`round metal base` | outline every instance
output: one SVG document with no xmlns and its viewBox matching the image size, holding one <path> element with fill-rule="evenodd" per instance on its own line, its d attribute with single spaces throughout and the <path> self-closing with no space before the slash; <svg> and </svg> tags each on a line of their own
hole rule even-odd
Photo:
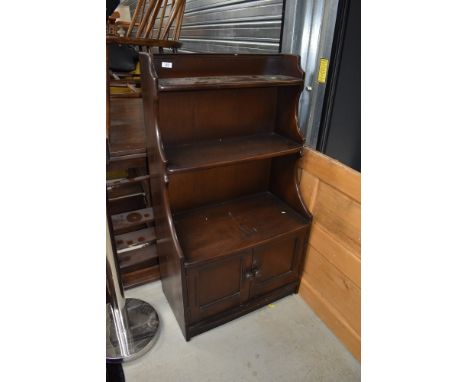
<svg viewBox="0 0 468 382">
<path fill-rule="evenodd" d="M 106 320 L 107 331 L 106 346 L 106 361 L 113 363 L 127 362 L 135 359 L 141 356 L 151 349 L 156 342 L 159 335 L 160 324 L 158 315 L 155 309 L 149 304 L 139 299 L 127 298 L 125 306 L 126 314 L 124 326 L 116 322 L 119 318 L 108 303 L 107 305 Z M 119 331 L 118 327 L 123 328 Z"/>
</svg>

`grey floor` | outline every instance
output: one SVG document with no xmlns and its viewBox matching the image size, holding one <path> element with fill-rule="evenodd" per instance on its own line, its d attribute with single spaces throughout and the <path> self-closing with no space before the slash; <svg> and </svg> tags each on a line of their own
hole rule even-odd
<svg viewBox="0 0 468 382">
<path fill-rule="evenodd" d="M 159 381 L 164 382 L 222 382 L 263 381 L 267 382 L 286 381 L 360 381 L 360 365 L 298 295 L 289 296 L 261 309 L 197 336 L 186 342 L 183 337 L 162 290 L 160 281 L 126 291 L 126 297 L 140 298 L 152 304 L 157 310 L 162 322 L 160 337 L 154 348 L 141 358 L 123 365 L 127 382 Z"/>
</svg>

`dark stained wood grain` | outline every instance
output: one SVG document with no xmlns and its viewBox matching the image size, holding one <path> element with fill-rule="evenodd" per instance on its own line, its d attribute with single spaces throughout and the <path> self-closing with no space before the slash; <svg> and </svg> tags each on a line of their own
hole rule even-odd
<svg viewBox="0 0 468 382">
<path fill-rule="evenodd" d="M 306 140 L 298 128 L 298 114 L 297 114 L 301 89 L 300 85 L 295 87 L 286 87 L 278 88 L 277 97 L 277 108 L 275 124 L 275 132 L 303 144 Z"/>
<path fill-rule="evenodd" d="M 277 55 L 209 55 L 197 54 L 151 55 L 141 52 L 142 82 L 148 163 L 157 239 L 156 244 L 160 265 L 163 290 L 186 339 L 298 290 L 304 245 L 312 218 L 303 205 L 297 185 L 296 166 L 304 140 L 298 128 L 297 109 L 304 76 L 297 56 Z"/>
<path fill-rule="evenodd" d="M 119 93 L 110 94 L 110 99 L 141 99 L 142 97 L 142 96 L 141 92 L 137 91 L 139 92 Z"/>
<path fill-rule="evenodd" d="M 262 193 L 260 194 L 200 208 L 173 216 L 180 244 L 185 256 L 187 264 L 191 264 L 256 246 L 277 236 L 296 231 L 308 226 L 308 220 L 296 213 L 287 205 L 270 193 Z"/>
<path fill-rule="evenodd" d="M 146 147 L 143 114 L 142 99 L 110 99 L 110 124 L 112 129 L 108 138 L 109 142 L 109 147 L 110 161 L 115 160 L 120 160 L 122 156 L 128 156 L 132 155 L 140 157 L 146 157 Z"/>
<path fill-rule="evenodd" d="M 298 85 L 302 83 L 302 78 L 279 75 L 246 75 L 242 76 L 217 76 L 189 77 L 160 79 L 158 83 L 158 87 L 161 92 L 172 91 L 194 90 L 223 88 L 221 89 L 238 88 L 261 87 L 272 87 Z"/>
<path fill-rule="evenodd" d="M 109 209 L 109 213 L 112 215 L 118 214 L 123 212 L 141 209 L 146 207 L 145 196 L 146 196 L 141 184 L 139 183 L 134 183 L 132 184 L 128 184 L 112 189 L 108 190 Z"/>
<path fill-rule="evenodd" d="M 187 304 L 186 283 L 184 265 L 184 257 L 179 245 L 176 233 L 173 226 L 167 186 L 168 179 L 165 170 L 166 160 L 160 133 L 157 126 L 158 120 L 157 113 L 159 108 L 156 90 L 156 73 L 148 54 L 140 54 L 140 61 L 142 72 L 142 83 L 147 146 L 151 190 L 152 204 L 154 213 L 157 239 L 156 244 L 159 260 L 161 277 L 163 290 L 184 336 L 187 336 L 188 313 L 185 308 Z"/>
<path fill-rule="evenodd" d="M 210 316 L 187 327 L 187 340 L 194 336 L 216 327 L 239 317 L 255 310 L 293 293 L 297 290 L 299 284 L 299 280 L 297 280 L 292 283 L 284 285 L 267 294 L 255 298 L 251 298 L 245 303 L 239 306 L 234 306 L 233 308 L 225 310 L 213 316 Z"/>
<path fill-rule="evenodd" d="M 274 131 L 275 123 L 277 96 L 277 87 L 264 88 L 225 89 L 158 93 L 158 128 L 165 146 L 196 143 L 201 141 L 266 133 Z"/>
<path fill-rule="evenodd" d="M 246 251 L 233 255 L 223 260 L 203 266 L 188 270 L 187 275 L 189 292 L 190 320 L 191 324 L 204 318 L 221 312 L 231 308 L 239 306 L 249 298 L 249 280 L 245 278 L 246 269 L 250 268 L 251 256 L 249 251 Z"/>
<path fill-rule="evenodd" d="M 286 284 L 293 282 L 299 278 L 299 271 L 304 250 L 305 241 L 307 234 L 307 227 L 303 229 L 290 235 L 284 235 L 278 239 L 253 248 L 252 270 L 255 275 L 252 281 L 250 291 L 250 296 L 254 297 L 266 294 Z"/>
<path fill-rule="evenodd" d="M 238 162 L 275 157 L 300 152 L 302 145 L 274 133 L 265 133 L 263 134 L 252 135 L 237 137 L 204 141 L 198 143 L 175 146 L 167 146 L 166 151 L 168 162 L 167 174 L 172 174 L 180 172 L 190 171 L 226 165 Z"/>
<path fill-rule="evenodd" d="M 118 259 L 121 272 L 127 273 L 153 266 L 158 264 L 158 258 L 156 250 L 156 246 L 153 244 L 147 246 L 130 251 L 118 254 Z"/>
<path fill-rule="evenodd" d="M 172 48 L 180 48 L 183 44 L 177 41 L 167 40 L 159 40 L 148 38 L 136 38 L 126 37 L 106 36 L 106 44 L 122 44 L 127 45 L 155 47 Z"/>
<path fill-rule="evenodd" d="M 149 179 L 149 175 L 141 175 L 143 176 L 139 176 L 131 178 L 124 178 L 114 179 L 106 181 L 106 185 L 108 189 L 112 189 L 114 188 L 121 187 L 127 184 L 138 183 L 145 181 Z"/>
<path fill-rule="evenodd" d="M 133 154 L 146 154 L 146 144 L 144 124 L 142 100 L 137 98 L 125 99 L 110 99 L 110 117 L 111 133 L 109 139 L 109 146 L 111 157 L 114 157 Z"/>
<path fill-rule="evenodd" d="M 269 182 L 270 160 L 267 159 L 248 162 L 243 162 L 232 165 L 212 168 L 203 170 L 175 174 L 169 175 L 168 193 L 172 212 L 176 213 L 181 211 L 228 200 L 244 196 L 267 191 Z"/>
<path fill-rule="evenodd" d="M 303 216 L 304 216 L 311 220 L 312 217 L 305 205 L 299 190 L 298 179 L 297 179 L 299 155 L 292 155 L 272 159 L 270 183 L 269 188 L 273 193 Z"/>
<path fill-rule="evenodd" d="M 300 67 L 299 57 L 294 55 L 274 54 L 164 54 L 159 54 L 151 57 L 158 78 L 202 77 L 207 76 L 244 76 L 267 75 L 281 75 L 304 79 L 304 73 Z M 162 62 L 168 62 L 172 64 L 171 68 L 163 67 Z"/>
<path fill-rule="evenodd" d="M 146 149 L 144 153 L 136 154 L 131 154 L 111 157 L 107 164 L 107 171 L 124 171 L 130 168 L 146 168 L 147 162 L 147 156 Z"/>
<path fill-rule="evenodd" d="M 156 281 L 160 279 L 160 265 L 153 265 L 153 266 L 138 270 L 126 273 L 122 273 L 122 278 L 124 289 L 128 289 L 149 283 L 150 282 Z"/>
<path fill-rule="evenodd" d="M 113 87 L 119 87 L 126 88 L 130 86 L 138 86 L 141 82 L 140 78 L 135 78 L 132 77 L 128 78 L 124 78 L 114 79 L 114 78 L 109 81 L 110 86 Z"/>
</svg>

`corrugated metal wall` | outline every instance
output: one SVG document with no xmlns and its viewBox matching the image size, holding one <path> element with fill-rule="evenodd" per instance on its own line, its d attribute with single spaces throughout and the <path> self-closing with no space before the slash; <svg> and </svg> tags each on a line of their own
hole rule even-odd
<svg viewBox="0 0 468 382">
<path fill-rule="evenodd" d="M 283 33 L 282 53 L 297 54 L 301 56 L 301 66 L 305 73 L 305 89 L 301 95 L 299 107 L 299 125 L 306 137 L 306 144 L 315 149 L 317 144 L 323 105 L 325 98 L 326 83 L 319 83 L 317 73 L 321 58 L 330 59 L 332 47 L 337 11 L 339 0 L 287 0 L 285 12 L 285 19 Z"/>
<path fill-rule="evenodd" d="M 250 1 L 228 0 L 187 0 L 187 4 L 182 27 L 181 38 L 183 49 L 194 52 L 241 53 L 278 53 L 279 49 L 283 4 L 283 0 L 256 0 Z"/>
<path fill-rule="evenodd" d="M 187 0 L 180 40 L 183 44 L 181 52 L 241 53 L 278 53 L 280 41 L 283 6 L 283 0 Z M 132 12 L 138 0 L 122 0 L 121 5 L 129 5 Z"/>
</svg>

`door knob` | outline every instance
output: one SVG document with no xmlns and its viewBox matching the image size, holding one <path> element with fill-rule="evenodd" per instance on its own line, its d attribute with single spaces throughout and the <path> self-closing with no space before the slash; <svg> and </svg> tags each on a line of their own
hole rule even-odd
<svg viewBox="0 0 468 382">
<path fill-rule="evenodd" d="M 253 270 L 252 268 L 253 277 L 259 277 L 261 276 L 261 272 L 258 268 L 254 268 Z"/>
<path fill-rule="evenodd" d="M 245 277 L 246 279 L 250 279 L 261 276 L 261 272 L 258 268 L 254 268 L 250 271 L 248 271 L 245 273 Z"/>
<path fill-rule="evenodd" d="M 254 276 L 253 272 L 247 271 L 245 274 L 245 279 L 250 279 L 254 277 Z"/>
</svg>

